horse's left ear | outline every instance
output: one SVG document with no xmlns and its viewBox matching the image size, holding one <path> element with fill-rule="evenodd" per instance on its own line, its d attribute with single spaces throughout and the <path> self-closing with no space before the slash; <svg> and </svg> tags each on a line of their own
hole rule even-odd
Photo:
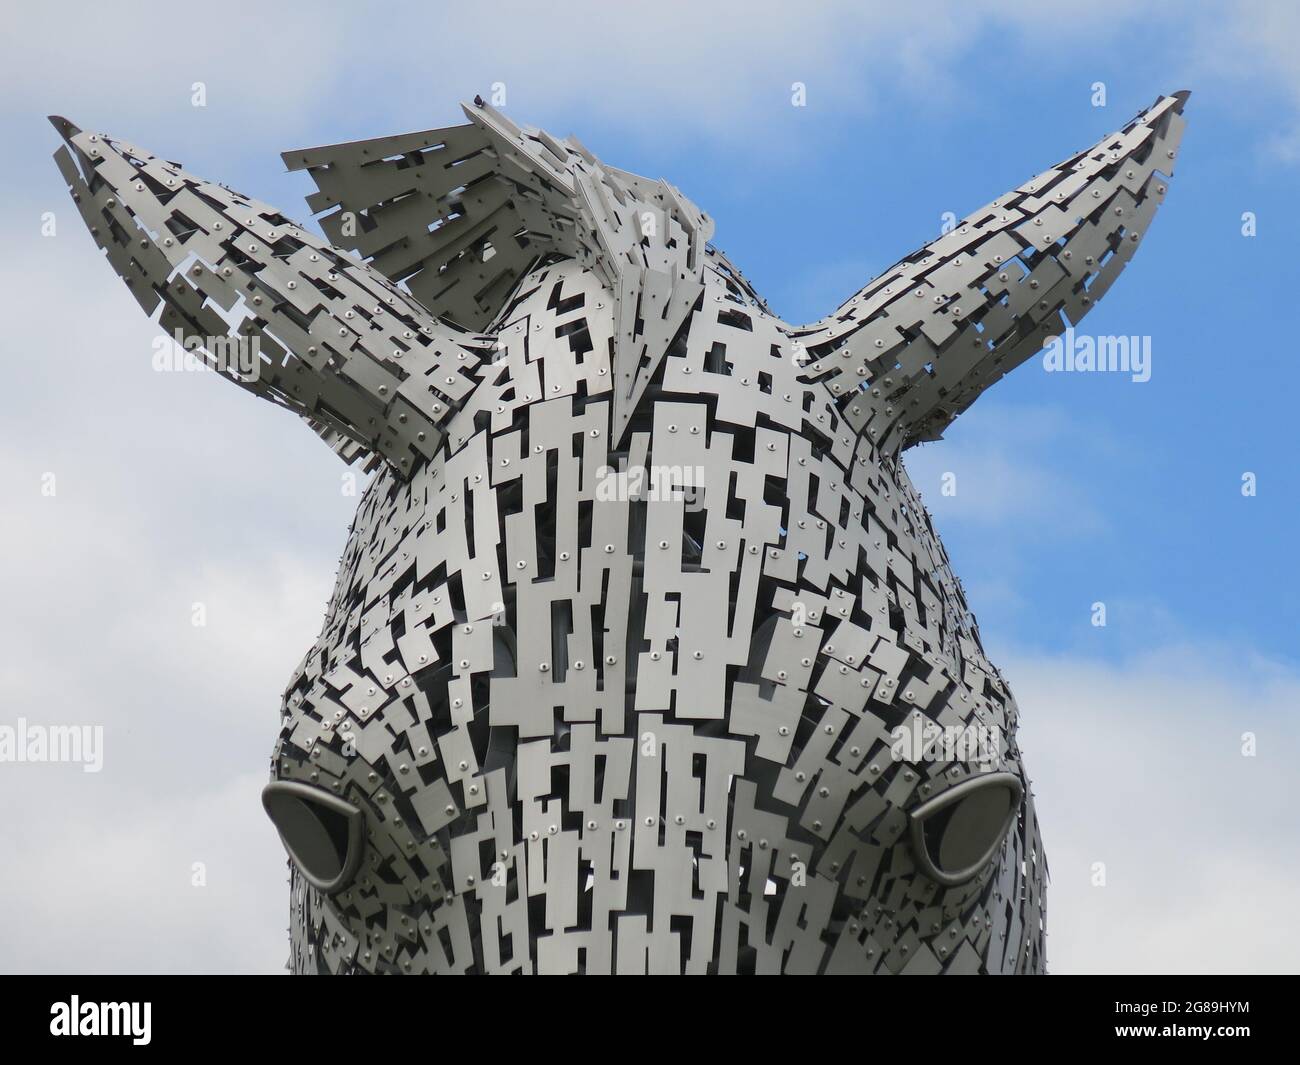
<svg viewBox="0 0 1300 1065">
<path fill-rule="evenodd" d="M 807 353 L 805 380 L 824 382 L 839 402 L 848 423 L 882 450 L 895 451 L 921 441 L 933 440 L 988 387 L 1034 354 L 1068 322 L 1077 323 L 1102 296 L 1131 257 L 1165 195 L 1184 125 L 1181 113 L 1189 94 L 1185 90 L 1161 98 L 1124 128 L 966 217 L 951 231 L 884 272 L 825 319 L 791 332 Z"/>
</svg>

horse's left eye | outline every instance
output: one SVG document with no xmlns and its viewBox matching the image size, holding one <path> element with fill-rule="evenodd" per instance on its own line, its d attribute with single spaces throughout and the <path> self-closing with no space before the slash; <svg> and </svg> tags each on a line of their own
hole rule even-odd
<svg viewBox="0 0 1300 1065">
<path fill-rule="evenodd" d="M 965 781 L 920 805 L 911 814 L 912 841 L 918 862 L 927 875 L 942 884 L 952 886 L 966 882 L 978 874 L 995 855 L 1017 815 L 1023 790 L 1019 778 L 1012 773 L 992 773 Z"/>
</svg>

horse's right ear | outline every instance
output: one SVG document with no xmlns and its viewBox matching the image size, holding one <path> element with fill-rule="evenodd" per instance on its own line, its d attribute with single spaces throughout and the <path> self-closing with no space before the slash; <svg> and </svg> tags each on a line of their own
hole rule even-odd
<svg viewBox="0 0 1300 1065">
<path fill-rule="evenodd" d="M 91 234 L 148 315 L 160 309 L 159 325 L 197 342 L 209 366 L 241 387 L 301 415 L 347 461 L 372 452 L 403 475 L 437 453 L 449 421 L 474 390 L 480 365 L 490 357 L 490 341 L 443 323 L 377 271 L 352 260 L 265 205 L 183 171 L 178 166 L 103 135 L 86 133 L 57 115 L 50 120 L 67 143 L 54 157 Z"/>
</svg>

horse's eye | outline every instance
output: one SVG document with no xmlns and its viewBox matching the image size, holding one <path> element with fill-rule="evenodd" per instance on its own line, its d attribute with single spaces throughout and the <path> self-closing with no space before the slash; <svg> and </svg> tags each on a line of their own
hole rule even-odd
<svg viewBox="0 0 1300 1065">
<path fill-rule="evenodd" d="M 363 849 L 363 815 L 359 808 L 338 797 L 306 784 L 289 781 L 277 781 L 267 785 L 262 794 L 263 806 L 277 829 L 288 854 L 308 883 L 329 895 L 344 889 L 352 880 L 359 866 Z"/>
<path fill-rule="evenodd" d="M 977 875 L 993 857 L 1017 815 L 1022 794 L 1022 786 L 1018 777 L 1010 773 L 994 773 L 964 781 L 917 807 L 911 814 L 912 841 L 918 862 L 927 875 L 942 884 L 950 886 L 961 884 Z"/>
</svg>

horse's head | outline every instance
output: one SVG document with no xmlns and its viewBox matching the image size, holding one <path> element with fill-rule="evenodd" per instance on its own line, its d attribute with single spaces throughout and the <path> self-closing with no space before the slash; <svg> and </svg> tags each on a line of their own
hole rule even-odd
<svg viewBox="0 0 1300 1065">
<path fill-rule="evenodd" d="M 266 804 L 296 869 L 294 964 L 305 969 L 1024 971 L 1042 968 L 1042 857 L 1008 689 L 983 653 L 973 618 L 899 457 L 909 445 L 937 438 L 984 390 L 1089 311 L 1131 256 L 1164 196 L 1183 125 L 1184 92 L 1160 99 L 1123 129 L 978 210 L 871 281 L 822 321 L 797 327 L 781 321 L 710 241 L 712 222 L 673 187 L 604 165 L 579 143 L 521 127 L 477 100 L 465 126 L 285 153 L 286 163 L 313 176 L 325 242 L 272 209 L 124 143 L 52 119 L 68 144 L 55 156 L 92 234 L 146 311 L 202 349 L 214 370 L 307 420 L 344 458 L 380 471 L 361 501 L 323 632 L 288 685 Z M 660 471 L 633 490 L 628 469 Z"/>
</svg>

